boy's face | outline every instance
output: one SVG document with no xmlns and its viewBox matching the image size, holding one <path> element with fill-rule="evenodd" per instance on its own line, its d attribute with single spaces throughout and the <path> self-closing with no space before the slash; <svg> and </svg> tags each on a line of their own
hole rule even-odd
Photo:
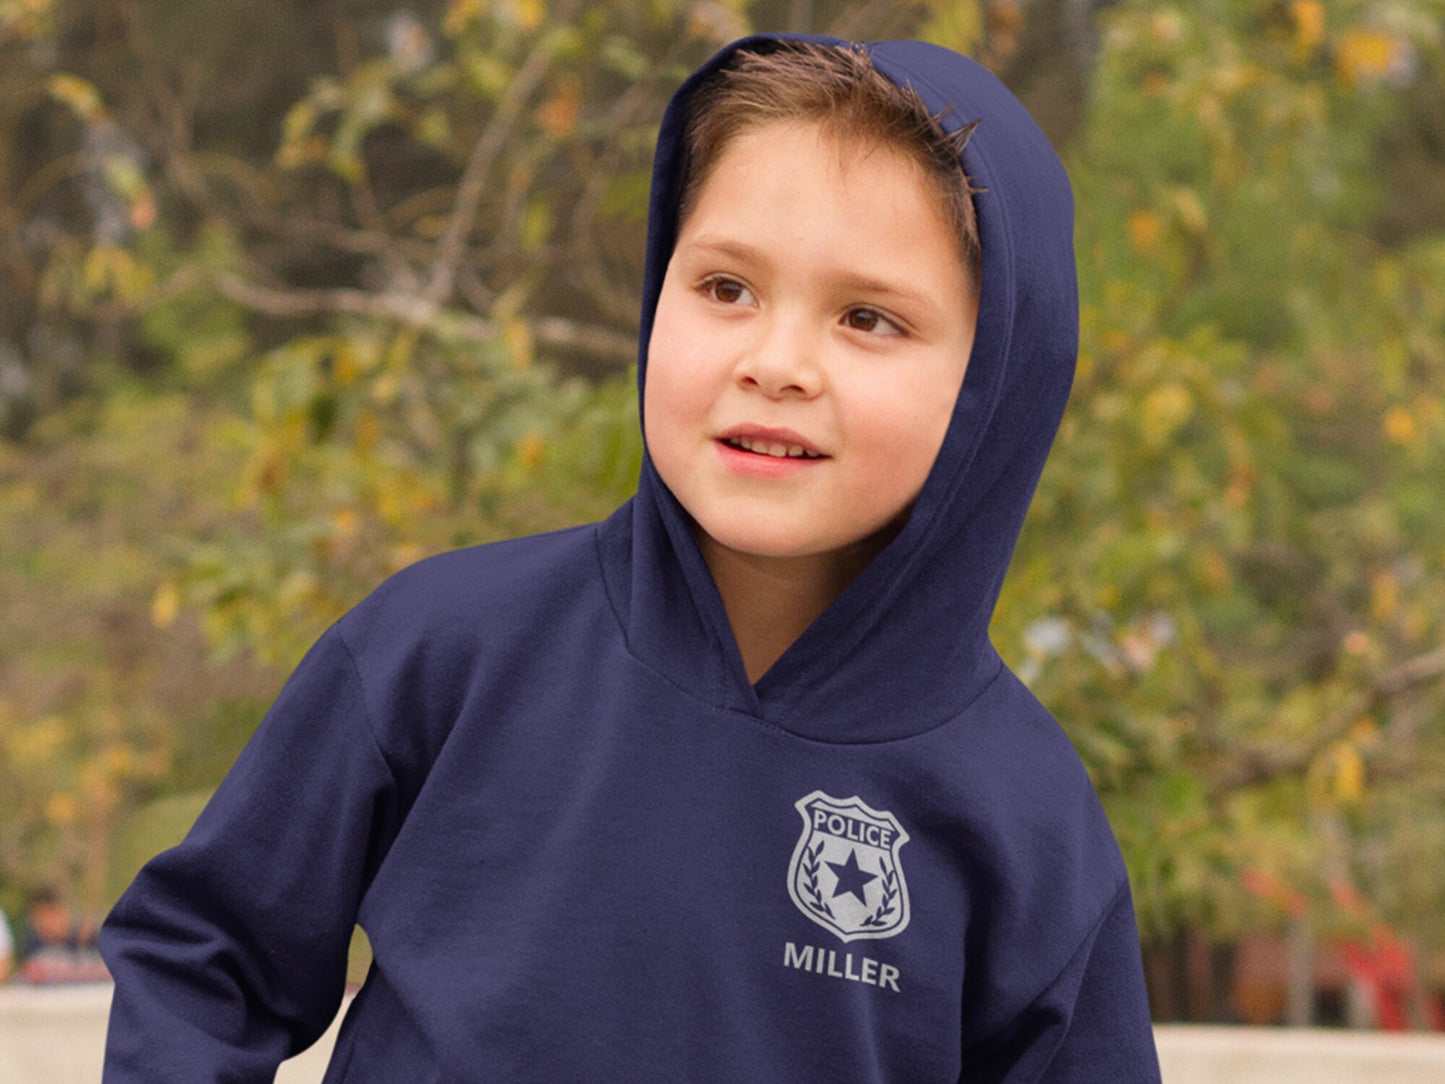
<svg viewBox="0 0 1445 1084">
<path fill-rule="evenodd" d="M 889 533 L 918 496 L 945 435 L 973 341 L 978 303 L 938 197 L 916 165 L 895 148 L 841 142 L 815 124 L 773 122 L 743 131 L 721 154 L 678 238 L 661 291 L 649 348 L 644 419 L 649 452 L 663 480 L 713 543 L 766 558 L 836 554 Z"/>
</svg>

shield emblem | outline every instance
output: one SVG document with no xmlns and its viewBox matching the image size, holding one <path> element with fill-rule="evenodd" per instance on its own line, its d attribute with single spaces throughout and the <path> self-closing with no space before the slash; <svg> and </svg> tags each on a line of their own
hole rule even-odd
<svg viewBox="0 0 1445 1084">
<path fill-rule="evenodd" d="M 873 809 L 856 796 L 838 800 L 818 790 L 794 803 L 803 821 L 803 829 L 792 856 L 788 877 L 789 894 L 798 909 L 814 922 L 836 934 L 842 941 L 893 937 L 909 924 L 909 899 L 898 852 L 910 837 L 892 813 Z"/>
</svg>

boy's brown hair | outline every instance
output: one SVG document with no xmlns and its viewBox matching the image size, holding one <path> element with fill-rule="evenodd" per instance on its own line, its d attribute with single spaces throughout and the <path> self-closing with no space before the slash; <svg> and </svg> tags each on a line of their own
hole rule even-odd
<svg viewBox="0 0 1445 1084">
<path fill-rule="evenodd" d="M 846 145 L 859 141 L 899 149 L 917 164 L 939 197 L 940 205 L 959 242 L 964 265 L 974 289 L 978 289 L 980 250 L 972 187 L 959 157 L 977 121 L 948 134 L 911 87 L 900 87 L 876 69 L 864 48 L 803 42 L 771 42 L 766 49 L 741 49 L 723 69 L 713 75 L 692 97 L 685 129 L 683 177 L 678 213 L 679 230 L 695 206 L 703 186 L 732 139 L 750 128 L 774 121 L 815 122 Z"/>
</svg>

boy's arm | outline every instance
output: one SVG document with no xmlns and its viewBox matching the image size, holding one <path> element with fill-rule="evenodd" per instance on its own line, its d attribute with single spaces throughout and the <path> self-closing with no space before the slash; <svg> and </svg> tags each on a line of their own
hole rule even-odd
<svg viewBox="0 0 1445 1084">
<path fill-rule="evenodd" d="M 1139 944 L 1130 895 L 1126 885 L 1119 890 L 1105 914 L 1057 978 L 1031 1004 L 998 1033 L 964 1053 L 961 1081 L 970 1084 L 1019 1084 L 1111 1081 L 1120 1084 L 1154 1084 L 1161 1079 L 1141 966 Z"/>
<path fill-rule="evenodd" d="M 99 942 L 115 983 L 103 1077 L 108 1084 L 272 1080 L 278 1063 L 314 1042 L 333 1019 L 343 992 L 348 946 L 362 894 L 396 829 L 396 787 L 366 716 L 355 663 L 334 628 L 310 652 L 183 843 L 148 863 L 105 921 Z"/>
</svg>

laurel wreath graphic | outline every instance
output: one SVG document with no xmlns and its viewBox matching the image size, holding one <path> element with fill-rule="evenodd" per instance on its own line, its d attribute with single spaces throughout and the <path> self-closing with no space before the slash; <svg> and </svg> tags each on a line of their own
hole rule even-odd
<svg viewBox="0 0 1445 1084">
<path fill-rule="evenodd" d="M 824 898 L 818 884 L 818 872 L 824 843 L 820 840 L 816 847 L 810 850 L 805 848 L 800 864 L 803 875 L 803 888 L 808 898 L 808 906 L 829 918 L 835 918 L 831 908 Z"/>
<path fill-rule="evenodd" d="M 896 872 L 884 859 L 880 858 L 881 882 L 883 893 L 879 905 L 872 914 L 861 921 L 860 925 L 865 928 L 876 928 L 891 924 L 898 892 Z"/>
</svg>

